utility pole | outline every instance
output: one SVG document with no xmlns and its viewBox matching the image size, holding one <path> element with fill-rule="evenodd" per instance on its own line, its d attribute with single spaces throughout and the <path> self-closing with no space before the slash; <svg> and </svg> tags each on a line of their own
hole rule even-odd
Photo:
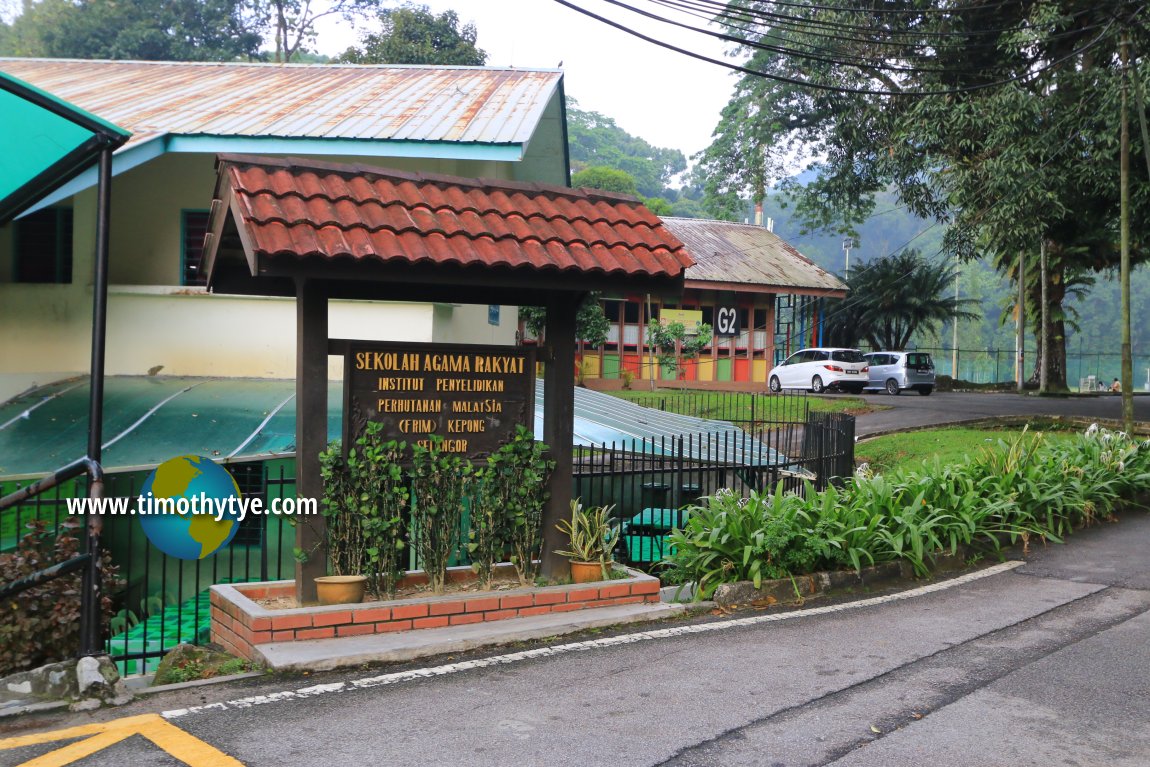
<svg viewBox="0 0 1150 767">
<path fill-rule="evenodd" d="M 1128 83 L 1129 74 L 1128 33 L 1124 28 L 1121 34 L 1121 65 L 1122 69 L 1121 98 L 1120 173 L 1120 248 L 1121 321 L 1122 325 L 1121 372 L 1123 427 L 1127 434 L 1132 434 L 1134 423 L 1133 392 L 1133 372 L 1131 334 L 1130 257 L 1130 203 L 1129 180 L 1129 146 Z M 1139 111 L 1145 106 L 1138 104 Z"/>
<path fill-rule="evenodd" d="M 1049 380 L 1049 333 L 1048 282 L 1048 262 L 1045 235 L 1040 238 L 1040 294 L 1041 298 L 1039 343 L 1040 347 L 1039 390 L 1040 394 L 1048 394 Z"/>
<path fill-rule="evenodd" d="M 849 264 L 850 252 L 853 247 L 853 238 L 845 238 L 842 243 L 842 248 L 845 254 L 845 267 L 844 276 L 848 279 L 850 274 L 849 269 Z"/>
<path fill-rule="evenodd" d="M 958 380 L 958 318 L 956 314 L 953 319 L 952 359 L 952 375 L 955 380 Z M 955 306 L 957 311 L 959 296 L 959 270 L 956 268 L 955 279 Z"/>
<path fill-rule="evenodd" d="M 1021 395 L 1024 391 L 1023 379 L 1024 375 L 1025 312 L 1025 253 L 1020 250 L 1018 261 L 1018 291 L 1016 309 L 1017 322 L 1016 333 L 1016 378 L 1017 392 Z"/>
</svg>

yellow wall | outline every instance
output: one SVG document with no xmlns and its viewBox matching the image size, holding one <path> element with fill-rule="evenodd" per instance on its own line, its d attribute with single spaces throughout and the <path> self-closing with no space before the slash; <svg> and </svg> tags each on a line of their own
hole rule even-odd
<svg viewBox="0 0 1150 767">
<path fill-rule="evenodd" d="M 293 299 L 207 295 L 202 289 L 181 287 L 181 210 L 208 210 L 216 182 L 213 154 L 167 154 L 113 178 L 109 276 L 110 280 L 106 372 L 110 375 L 139 375 L 161 365 L 163 374 L 294 378 L 295 315 Z M 87 372 L 90 363 L 91 293 L 95 232 L 95 189 L 74 195 L 73 283 L 65 285 L 13 284 L 12 226 L 0 227 L 0 402 L 32 386 Z M 487 323 L 487 306 L 334 301 L 329 316 L 331 336 L 378 340 L 503 344 L 513 344 L 518 317 L 514 307 L 502 306 L 498 327 Z M 523 174 L 511 164 L 495 162 L 356 157 L 322 159 L 464 176 L 513 179 Z M 542 174 L 556 158 L 546 159 L 546 140 L 528 151 Z M 334 379 L 343 376 L 337 360 L 328 369 Z M 561 183 L 552 170 L 541 181 Z"/>
</svg>

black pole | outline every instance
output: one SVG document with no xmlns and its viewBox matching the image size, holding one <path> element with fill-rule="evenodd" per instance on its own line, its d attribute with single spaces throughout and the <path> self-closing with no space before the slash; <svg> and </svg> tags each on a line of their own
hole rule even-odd
<svg viewBox="0 0 1150 767">
<path fill-rule="evenodd" d="M 91 348 L 89 417 L 87 458 L 99 466 L 102 456 L 102 430 L 107 304 L 112 149 L 109 145 L 102 150 L 99 157 L 96 219 L 96 235 L 93 292 L 93 318 Z M 89 513 L 86 526 L 86 552 L 89 556 L 82 580 L 81 601 L 80 656 L 88 656 L 101 653 L 101 570 L 100 541 L 102 518 L 97 514 Z M 103 493 L 102 478 L 98 479 L 89 474 L 89 497 L 101 497 Z"/>
</svg>

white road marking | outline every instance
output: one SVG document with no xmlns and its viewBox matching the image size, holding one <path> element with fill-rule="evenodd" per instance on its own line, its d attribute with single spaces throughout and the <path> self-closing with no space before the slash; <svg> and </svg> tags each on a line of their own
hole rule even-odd
<svg viewBox="0 0 1150 767">
<path fill-rule="evenodd" d="M 610 637 L 543 647 L 491 657 L 340 682 L 336 682 L 242 698 L 230 701 L 165 711 L 160 714 L 163 718 L 172 719 L 195 714 L 246 708 L 289 700 L 298 700 L 331 693 L 371 688 L 529 660 L 638 642 L 670 638 L 690 634 L 698 634 L 865 608 L 909 599 L 949 589 L 1012 570 L 1026 563 L 1019 561 L 1010 561 L 968 574 L 898 593 L 841 604 L 810 608 L 784 613 L 768 614 L 638 632 Z"/>
</svg>

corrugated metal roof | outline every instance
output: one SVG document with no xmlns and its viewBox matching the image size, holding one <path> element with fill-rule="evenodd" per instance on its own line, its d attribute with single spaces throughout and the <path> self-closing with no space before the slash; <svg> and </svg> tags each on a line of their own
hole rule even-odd
<svg viewBox="0 0 1150 767">
<path fill-rule="evenodd" d="M 847 290 L 847 286 L 835 276 L 820 267 L 774 233 L 761 226 L 711 220 L 664 217 L 663 221 L 668 230 L 684 243 L 695 262 L 687 271 L 685 277 L 688 287 L 693 282 L 712 282 L 735 283 L 773 288 L 829 291 L 827 295 L 836 295 Z"/>
<path fill-rule="evenodd" d="M 239 211 L 242 242 L 254 255 L 274 258 L 347 257 L 351 259 L 557 270 L 568 272 L 678 277 L 692 262 L 683 246 L 641 202 L 630 196 L 540 184 L 413 173 L 355 165 L 222 155 L 217 195 L 225 195 L 224 204 L 213 206 L 215 217 Z M 209 269 L 213 269 L 212 244 L 208 244 Z M 213 217 L 208 229 L 220 232 Z"/>
<path fill-rule="evenodd" d="M 151 62 L 0 58 L 0 69 L 128 129 L 135 135 L 128 146 L 136 145 L 144 134 L 163 134 L 463 142 L 493 144 L 527 144 L 563 74 L 557 70 L 452 67 Z"/>
<path fill-rule="evenodd" d="M 681 449 L 682 457 L 741 466 L 779 466 L 798 473 L 805 474 L 792 461 L 730 422 L 675 414 L 644 406 L 607 394 L 580 387 L 575 387 L 573 441 L 575 445 L 594 448 L 611 448 L 650 455 L 677 455 Z M 535 414 L 534 433 L 537 439 L 542 439 L 544 422 L 544 382 L 537 379 L 535 393 Z"/>
<path fill-rule="evenodd" d="M 151 467 L 177 455 L 198 454 L 223 462 L 295 455 L 295 386 L 292 380 L 113 376 L 105 381 L 104 465 L 107 471 Z M 655 454 L 676 449 L 676 436 L 689 435 L 683 446 L 685 456 L 744 465 L 788 465 L 788 460 L 730 423 L 667 413 L 585 389 L 575 388 L 574 444 L 589 446 L 613 445 L 619 449 Z M 0 478 L 32 477 L 46 474 L 84 455 L 87 435 L 88 381 L 84 379 L 55 382 L 0 404 Z M 331 440 L 341 437 L 342 386 L 334 381 L 328 387 L 328 433 Z M 542 439 L 544 394 L 541 380 L 536 387 L 535 436 Z"/>
</svg>

